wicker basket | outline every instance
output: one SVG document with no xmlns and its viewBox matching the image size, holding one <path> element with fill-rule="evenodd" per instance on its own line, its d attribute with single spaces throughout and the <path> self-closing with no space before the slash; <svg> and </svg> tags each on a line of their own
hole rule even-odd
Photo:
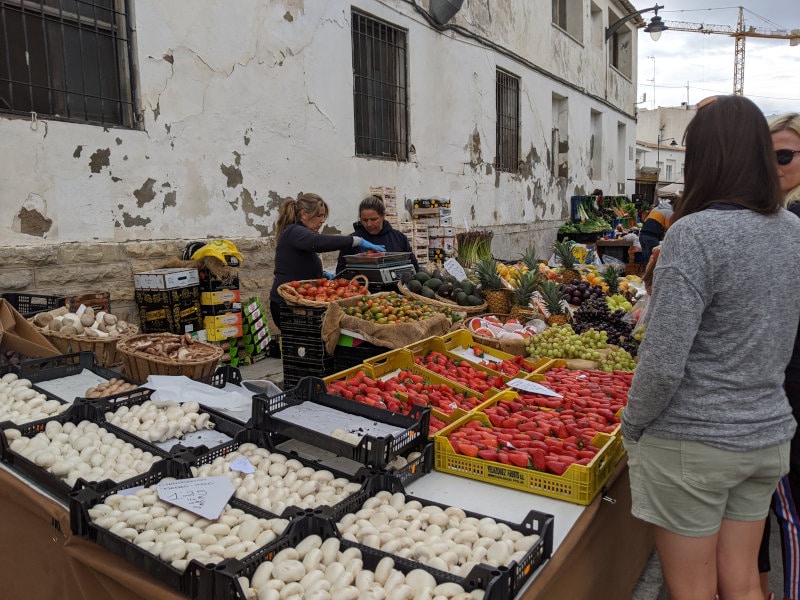
<svg viewBox="0 0 800 600">
<path fill-rule="evenodd" d="M 70 335 L 46 329 L 33 325 L 36 330 L 40 333 L 63 354 L 67 354 L 84 351 L 89 351 L 95 354 L 98 365 L 107 368 L 113 367 L 122 363 L 122 356 L 118 349 L 118 343 L 138 333 L 138 327 L 129 324 L 129 333 L 119 337 L 97 338 L 91 338 L 84 335 Z"/>
<path fill-rule="evenodd" d="M 147 334 L 128 337 L 118 343 L 117 350 L 122 354 L 122 362 L 126 376 L 139 383 L 145 383 L 149 375 L 170 375 L 175 376 L 182 375 L 194 380 L 199 380 L 211 376 L 215 371 L 223 352 L 222 348 L 214 345 L 196 341 L 194 343 L 211 348 L 214 352 L 207 358 L 193 361 L 185 360 L 181 361 L 157 356 L 141 351 L 135 351 L 132 344 L 143 338 L 180 338 L 181 336 L 169 333 Z"/>
<path fill-rule="evenodd" d="M 284 283 L 277 287 L 277 292 L 289 305 L 296 306 L 316 307 L 319 308 L 328 306 L 331 302 L 320 302 L 302 297 L 290 283 Z M 353 277 L 350 281 L 359 281 L 363 280 L 362 286 L 368 288 L 369 281 L 367 277 L 359 274 Z M 318 280 L 300 280 L 300 284 L 311 282 L 315 282 Z"/>
<path fill-rule="evenodd" d="M 410 291 L 404 283 L 398 283 L 398 289 L 402 294 L 414 299 L 433 306 L 451 309 L 468 314 L 478 314 L 484 312 L 487 306 L 485 302 L 479 305 L 473 306 L 462 306 L 454 302 L 445 299 L 437 295 L 436 298 L 429 298 L 419 294 Z"/>
</svg>

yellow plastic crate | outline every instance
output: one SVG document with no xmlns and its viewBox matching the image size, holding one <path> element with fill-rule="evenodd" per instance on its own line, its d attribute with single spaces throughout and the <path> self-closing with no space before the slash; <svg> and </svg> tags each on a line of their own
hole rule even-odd
<svg viewBox="0 0 800 600">
<path fill-rule="evenodd" d="M 330 375 L 323 378 L 323 381 L 327 386 L 336 381 L 340 381 L 352 378 L 354 376 L 360 371 L 364 371 L 365 374 L 374 379 L 375 377 L 372 369 L 369 365 L 361 364 Z"/>
<path fill-rule="evenodd" d="M 511 360 L 515 358 L 514 355 L 491 347 L 476 341 L 469 330 L 463 329 L 459 329 L 441 336 L 442 341 L 448 353 L 459 348 L 468 349 L 473 347 L 477 347 L 484 351 L 485 354 L 503 360 Z M 551 359 L 544 358 L 540 359 L 526 359 L 524 370 L 527 373 L 535 373 L 540 368 L 547 364 Z M 481 361 L 477 356 L 474 361 L 469 357 L 461 357 L 474 362 Z"/>
<path fill-rule="evenodd" d="M 435 453 L 435 468 L 439 471 L 582 505 L 590 504 L 609 479 L 618 461 L 616 445 L 622 441 L 615 436 L 599 433 L 591 444 L 601 449 L 587 467 L 573 464 L 560 476 L 520 467 L 470 457 L 456 453 L 448 439 L 449 434 L 474 420 L 479 420 L 484 426 L 494 428 L 485 413 L 474 411 L 466 414 L 434 435 Z"/>
</svg>

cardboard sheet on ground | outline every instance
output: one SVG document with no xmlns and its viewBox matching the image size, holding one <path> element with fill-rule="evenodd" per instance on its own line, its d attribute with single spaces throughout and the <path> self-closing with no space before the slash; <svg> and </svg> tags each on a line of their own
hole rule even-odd
<svg viewBox="0 0 800 600">
<path fill-rule="evenodd" d="M 291 406 L 273 413 L 273 418 L 319 432 L 326 435 L 330 435 L 337 429 L 362 437 L 368 435 L 375 437 L 384 437 L 401 434 L 406 430 L 389 424 L 378 422 L 311 402 L 302 402 L 296 405 Z"/>
<path fill-rule="evenodd" d="M 91 388 L 103 383 L 107 383 L 109 380 L 87 369 L 84 369 L 79 373 L 72 375 L 39 382 L 34 385 L 60 398 L 68 403 L 72 403 L 76 397 L 85 397 L 87 391 Z"/>
<path fill-rule="evenodd" d="M 235 390 L 219 389 L 183 376 L 148 375 L 148 381 L 142 386 L 155 391 L 151 397 L 155 401 L 172 401 L 178 403 L 194 401 L 208 407 L 224 411 L 241 411 L 250 409 L 252 402 L 252 392 L 238 386 L 233 386 Z"/>
</svg>

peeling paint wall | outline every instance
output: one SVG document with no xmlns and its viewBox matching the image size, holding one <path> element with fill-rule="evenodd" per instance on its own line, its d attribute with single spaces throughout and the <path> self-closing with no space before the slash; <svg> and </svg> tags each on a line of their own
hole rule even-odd
<svg viewBox="0 0 800 600">
<path fill-rule="evenodd" d="M 634 122 L 627 114 L 633 107 L 635 84 L 607 69 L 606 46 L 597 42 L 598 28 L 585 1 L 585 40 L 581 44 L 551 25 L 550 2 L 468 0 L 451 24 L 507 48 L 524 62 L 491 50 L 454 30 L 438 31 L 422 15 L 428 3 L 403 0 L 314 1 L 242 0 L 225 3 L 200 0 L 191 3 L 139 0 L 135 3 L 136 59 L 144 130 L 110 129 L 41 119 L 35 129 L 29 120 L 0 116 L 4 160 L 0 162 L 0 243 L 23 246 L 43 243 L 100 242 L 217 237 L 271 237 L 280 203 L 304 190 L 320 193 L 330 204 L 329 230 L 349 232 L 360 200 L 372 185 L 396 185 L 400 196 L 440 195 L 452 197 L 455 227 L 492 227 L 510 237 L 496 236 L 495 252 L 499 257 L 517 256 L 520 240 L 535 230 L 552 236 L 566 215 L 569 196 L 596 188 L 616 190 L 618 182 L 633 179 L 633 163 L 618 166 L 615 135 L 604 141 L 602 179 L 590 179 L 590 111 L 603 114 L 603 132 L 617 132 L 620 121 L 628 125 L 630 147 L 634 145 Z M 408 163 L 354 157 L 350 5 L 409 31 L 409 141 L 413 145 Z M 521 162 L 518 174 L 495 170 L 495 77 L 498 66 L 521 78 Z M 568 177 L 558 179 L 550 169 L 553 94 L 568 99 Z M 552 71 L 562 82 L 544 76 L 541 71 Z M 592 2 L 606 14 L 608 2 Z"/>
</svg>

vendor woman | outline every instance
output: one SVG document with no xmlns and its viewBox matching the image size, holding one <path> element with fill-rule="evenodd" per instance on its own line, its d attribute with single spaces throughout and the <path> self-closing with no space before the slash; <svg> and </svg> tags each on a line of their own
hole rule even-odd
<svg viewBox="0 0 800 600">
<path fill-rule="evenodd" d="M 299 195 L 297 199 L 288 199 L 281 204 L 276 226 L 277 243 L 275 257 L 274 280 L 270 293 L 270 311 L 276 325 L 280 328 L 280 308 L 285 302 L 276 290 L 280 285 L 295 280 L 317 279 L 322 277 L 333 278 L 332 274 L 325 273 L 318 253 L 351 248 L 359 248 L 363 250 L 386 251 L 383 246 L 375 244 L 356 235 L 327 235 L 318 233 L 321 227 L 328 217 L 329 211 L 327 203 L 317 194 L 307 193 Z"/>
<path fill-rule="evenodd" d="M 359 221 L 353 224 L 354 235 L 362 237 L 370 242 L 384 246 L 387 252 L 411 252 L 410 259 L 416 271 L 420 268 L 418 262 L 414 255 L 408 239 L 402 232 L 395 230 L 389 222 L 385 220 L 385 206 L 381 198 L 371 195 L 362 200 L 359 206 Z M 346 269 L 346 256 L 361 252 L 356 248 L 351 247 L 341 250 L 337 264 L 337 273 Z"/>
</svg>

